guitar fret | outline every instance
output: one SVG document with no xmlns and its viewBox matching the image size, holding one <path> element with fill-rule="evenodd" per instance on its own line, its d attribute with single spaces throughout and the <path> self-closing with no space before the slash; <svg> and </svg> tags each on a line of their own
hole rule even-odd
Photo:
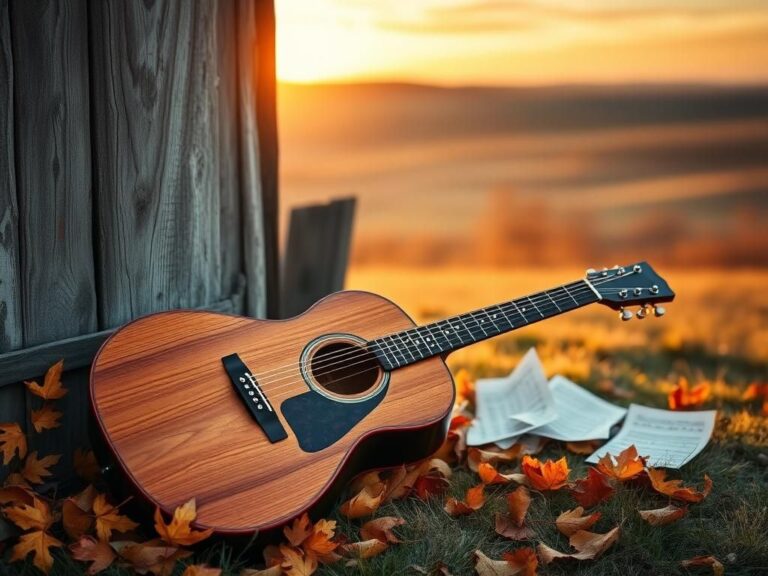
<svg viewBox="0 0 768 576">
<path fill-rule="evenodd" d="M 484 323 L 485 323 L 484 319 L 479 320 L 470 312 L 469 314 L 476 324 L 480 329 L 483 332 L 484 336 L 488 336 L 488 332 L 485 330 Z"/>
<path fill-rule="evenodd" d="M 558 311 L 562 311 L 562 310 L 555 300 L 552 297 L 549 293 L 549 291 L 545 291 L 544 293 L 552 302 L 558 310 Z"/>
</svg>

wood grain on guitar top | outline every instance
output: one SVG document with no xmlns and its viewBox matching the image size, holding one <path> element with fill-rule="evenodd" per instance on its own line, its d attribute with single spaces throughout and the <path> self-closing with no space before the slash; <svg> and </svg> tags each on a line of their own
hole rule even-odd
<svg viewBox="0 0 768 576">
<path fill-rule="evenodd" d="M 123 327 L 106 343 L 94 362 L 91 378 L 91 397 L 101 430 L 132 482 L 152 501 L 168 512 L 194 495 L 198 504 L 198 524 L 225 533 L 263 529 L 284 523 L 309 508 L 327 491 L 358 443 L 373 433 L 430 426 L 445 419 L 451 408 L 454 393 L 451 377 L 443 361 L 437 357 L 392 371 L 385 399 L 336 443 L 316 453 L 303 452 L 280 410 L 282 402 L 309 389 L 299 373 L 299 358 L 306 345 L 316 337 L 330 333 L 349 333 L 370 340 L 414 325 L 400 307 L 381 297 L 365 292 L 341 292 L 328 297 L 301 316 L 285 321 L 268 321 L 196 311 L 167 312 L 145 317 Z M 221 358 L 236 352 L 255 375 L 289 434 L 287 439 L 271 445 L 234 390 L 221 363 Z"/>
</svg>

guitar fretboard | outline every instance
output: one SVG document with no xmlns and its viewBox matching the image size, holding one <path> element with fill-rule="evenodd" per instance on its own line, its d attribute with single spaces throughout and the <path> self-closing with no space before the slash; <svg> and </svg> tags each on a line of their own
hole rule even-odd
<svg viewBox="0 0 768 576">
<path fill-rule="evenodd" d="M 367 343 L 368 349 L 372 351 L 386 370 L 392 370 L 434 356 L 444 354 L 463 347 L 577 308 L 596 302 L 600 299 L 590 284 L 583 279 L 559 287 L 458 315 L 435 322 L 378 338 Z"/>
</svg>

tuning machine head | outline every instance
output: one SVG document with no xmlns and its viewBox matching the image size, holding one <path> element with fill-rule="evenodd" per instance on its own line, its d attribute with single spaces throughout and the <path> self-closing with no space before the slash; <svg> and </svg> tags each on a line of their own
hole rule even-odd
<svg viewBox="0 0 768 576">
<path fill-rule="evenodd" d="M 636 317 L 641 320 L 645 318 L 648 314 L 648 310 L 645 304 L 638 309 L 636 313 Z"/>
<path fill-rule="evenodd" d="M 655 305 L 654 308 L 654 315 L 657 317 L 662 317 L 666 312 L 666 311 L 665 307 L 659 305 Z"/>
<path fill-rule="evenodd" d="M 627 309 L 623 308 L 621 308 L 620 313 L 620 317 L 622 321 L 627 321 L 631 319 L 632 319 L 633 315 L 631 311 Z"/>
</svg>

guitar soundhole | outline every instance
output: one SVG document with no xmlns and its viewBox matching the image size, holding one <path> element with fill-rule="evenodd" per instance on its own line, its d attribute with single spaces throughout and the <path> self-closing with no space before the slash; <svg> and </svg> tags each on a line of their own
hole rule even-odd
<svg viewBox="0 0 768 576">
<path fill-rule="evenodd" d="M 315 382 L 331 393 L 336 395 L 354 397 L 362 395 L 380 383 L 383 373 L 380 366 L 374 356 L 363 347 L 352 343 L 336 341 L 323 345 L 313 354 L 310 365 L 311 375 Z"/>
</svg>

